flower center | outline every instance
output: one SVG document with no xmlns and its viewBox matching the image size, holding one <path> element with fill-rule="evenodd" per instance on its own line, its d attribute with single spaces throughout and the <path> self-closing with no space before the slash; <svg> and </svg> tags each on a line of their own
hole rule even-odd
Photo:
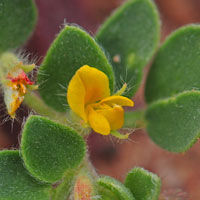
<svg viewBox="0 0 200 200">
<path fill-rule="evenodd" d="M 21 70 L 19 71 L 21 71 L 17 77 L 13 77 L 11 73 L 8 73 L 7 78 L 8 79 L 11 81 L 6 84 L 13 89 L 13 90 L 18 91 L 19 96 L 21 96 L 21 97 L 25 95 L 27 91 L 27 90 L 26 86 L 29 85 L 33 85 L 34 83 L 35 82 L 31 82 L 28 78 L 26 74 Z"/>
</svg>

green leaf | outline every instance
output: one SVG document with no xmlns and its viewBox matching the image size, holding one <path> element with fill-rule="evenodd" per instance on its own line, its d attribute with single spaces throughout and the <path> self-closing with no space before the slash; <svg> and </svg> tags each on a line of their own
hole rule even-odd
<svg viewBox="0 0 200 200">
<path fill-rule="evenodd" d="M 106 176 L 104 177 L 98 178 L 97 182 L 97 186 L 99 189 L 99 193 L 101 197 L 102 200 L 135 200 L 135 199 L 128 188 L 127 188 L 121 183 L 113 178 Z"/>
<path fill-rule="evenodd" d="M 49 200 L 50 198 L 50 190 L 51 186 L 46 184 L 43 184 L 37 181 L 32 177 L 29 175 L 28 171 L 24 168 L 23 163 L 19 155 L 19 151 L 15 150 L 5 150 L 0 152 L 0 200 Z"/>
<path fill-rule="evenodd" d="M 159 42 L 160 30 L 160 23 L 158 13 L 156 8 L 153 2 L 149 0 L 129 0 L 124 3 L 120 8 L 116 10 L 108 20 L 104 23 L 100 29 L 97 34 L 97 39 L 99 42 L 105 49 L 109 55 L 115 71 L 117 87 L 121 88 L 124 82 L 127 82 L 129 87 L 127 91 L 126 96 L 132 97 L 137 90 L 140 85 L 143 73 L 143 68 L 151 58 L 157 47 Z"/>
<path fill-rule="evenodd" d="M 74 168 L 78 166 L 82 160 L 85 154 L 86 149 L 84 140 L 75 131 L 68 127 L 58 124 L 47 119 L 43 117 L 35 116 L 30 116 L 26 123 L 22 134 L 21 149 L 22 156 L 26 167 L 32 175 L 40 180 L 51 183 L 55 182 L 61 179 L 68 168 L 69 169 Z"/>
<path fill-rule="evenodd" d="M 68 84 L 72 77 L 75 73 L 77 69 L 84 65 L 88 65 L 96 68 L 104 72 L 109 78 L 111 92 L 113 90 L 114 78 L 112 68 L 109 63 L 103 52 L 91 36 L 80 28 L 72 26 L 66 26 L 61 32 L 55 40 L 51 46 L 39 70 L 38 79 L 40 95 L 47 104 L 58 111 L 62 112 L 66 111 L 67 107 L 67 101 L 66 97 L 67 89 Z"/>
<path fill-rule="evenodd" d="M 160 187 L 161 185 L 160 178 L 156 175 L 141 168 L 137 167 L 135 168 L 129 172 L 126 178 L 125 183 L 126 187 L 128 187 L 137 200 L 158 200 L 158 197 L 160 193 Z"/>
<path fill-rule="evenodd" d="M 19 47 L 21 45 L 27 40 L 33 30 L 34 27 L 36 23 L 37 13 L 37 11 L 34 2 L 31 0 L 0 0 L 0 25 L 1 29 L 0 34 L 0 52 Z"/>
<path fill-rule="evenodd" d="M 146 99 L 148 103 L 152 102 L 156 100 L 174 96 L 184 91 L 193 90 L 199 90 L 200 88 L 200 44 L 200 25 L 189 25 L 189 26 L 181 28 L 172 33 L 164 43 L 160 49 L 158 53 L 150 70 L 147 80 L 145 93 Z"/>
<path fill-rule="evenodd" d="M 161 100 L 152 104 L 152 105 L 148 107 L 146 114 L 147 124 L 147 130 L 150 136 L 154 142 L 163 148 L 175 152 L 183 152 L 190 148 L 197 140 L 199 138 L 200 132 L 200 92 L 196 91 L 188 91 L 190 92 L 185 92 L 178 95 L 165 100 Z"/>
</svg>

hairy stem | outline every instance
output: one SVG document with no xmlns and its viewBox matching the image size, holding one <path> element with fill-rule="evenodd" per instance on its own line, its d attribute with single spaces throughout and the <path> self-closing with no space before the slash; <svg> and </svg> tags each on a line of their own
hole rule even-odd
<svg viewBox="0 0 200 200">
<path fill-rule="evenodd" d="M 125 128 L 145 128 L 146 126 L 145 114 L 145 110 L 143 108 L 142 110 L 134 111 L 129 111 L 125 112 L 124 125 Z"/>
<path fill-rule="evenodd" d="M 65 175 L 63 179 L 61 184 L 56 188 L 52 190 L 52 199 L 55 200 L 65 200 L 65 199 L 67 200 L 71 193 L 73 189 L 75 176 L 76 172 L 75 170 L 68 170 Z"/>
<path fill-rule="evenodd" d="M 24 102 L 37 113 L 43 116 L 49 117 L 51 119 L 66 125 L 67 123 L 68 125 L 66 113 L 59 113 L 55 111 L 51 108 L 46 105 L 36 93 L 32 92 L 28 92 L 25 97 L 25 98 Z"/>
</svg>

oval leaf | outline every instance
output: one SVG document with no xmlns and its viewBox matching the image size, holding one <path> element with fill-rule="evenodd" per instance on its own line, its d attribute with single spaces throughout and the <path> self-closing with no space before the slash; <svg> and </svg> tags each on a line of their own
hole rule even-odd
<svg viewBox="0 0 200 200">
<path fill-rule="evenodd" d="M 140 84 L 142 78 L 142 74 L 143 68 L 151 58 L 156 49 L 158 45 L 160 32 L 160 23 L 158 13 L 156 8 L 153 2 L 149 0 L 129 0 L 127 2 L 114 12 L 112 16 L 104 23 L 100 29 L 97 34 L 97 39 L 102 46 L 103 46 L 110 56 L 115 71 L 117 87 L 121 88 L 124 82 L 127 82 L 129 87 L 127 91 L 126 96 L 132 97 L 137 90 Z"/>
<path fill-rule="evenodd" d="M 137 200 L 157 200 L 160 193 L 160 187 L 161 185 L 160 178 L 156 175 L 143 169 L 143 168 L 136 167 L 128 173 L 128 174 L 125 181 L 125 186 L 130 189 L 130 190 L 134 196 Z"/>
<path fill-rule="evenodd" d="M 77 69 L 84 65 L 88 65 L 96 68 L 104 72 L 109 78 L 111 92 L 113 90 L 114 78 L 112 68 L 109 63 L 103 52 L 91 36 L 80 28 L 72 26 L 66 26 L 61 32 L 55 40 L 51 46 L 39 70 L 38 79 L 40 95 L 47 104 L 58 111 L 62 112 L 66 111 L 67 107 L 67 101 L 66 96 L 68 84 L 72 77 L 75 73 Z"/>
<path fill-rule="evenodd" d="M 43 181 L 51 183 L 58 181 L 62 178 L 67 169 L 73 168 L 78 166 L 82 160 L 85 154 L 86 149 L 84 140 L 75 131 L 70 128 L 64 126 L 51 121 L 43 117 L 35 116 L 31 116 L 27 121 L 24 128 L 22 136 L 21 147 L 22 156 L 26 167 L 33 176 Z"/>
<path fill-rule="evenodd" d="M 193 90 L 200 90 L 200 56 L 200 25 L 190 25 L 189 26 L 181 28 L 173 33 L 164 43 L 160 49 L 157 55 L 151 68 L 147 79 L 146 86 L 145 97 L 146 95 L 146 101 L 149 103 L 156 100 L 174 96 L 184 91 Z"/>
<path fill-rule="evenodd" d="M 183 152 L 187 150 L 196 142 L 199 137 L 200 133 L 200 92 L 196 91 L 192 91 L 190 92 L 186 92 L 182 93 L 175 97 L 164 100 L 161 100 L 152 104 L 152 105 L 148 107 L 146 114 L 147 124 L 147 130 L 150 136 L 154 142 L 163 148 L 175 152 Z"/>
<path fill-rule="evenodd" d="M 29 175 L 28 171 L 24 168 L 23 163 L 19 155 L 19 151 L 12 150 L 8 151 L 9 150 L 5 150 L 0 152 L 0 200 L 49 200 L 50 198 L 50 190 L 51 186 L 46 184 L 43 184 L 37 181 L 32 177 Z"/>
<path fill-rule="evenodd" d="M 113 178 L 106 176 L 104 177 L 98 178 L 97 183 L 98 188 L 99 192 L 100 195 L 102 199 L 109 200 L 115 199 L 116 200 L 135 200 L 135 199 L 128 188 L 125 187 L 122 183 L 118 181 Z"/>
<path fill-rule="evenodd" d="M 33 30 L 34 27 L 36 23 L 37 13 L 37 11 L 34 2 L 31 0 L 0 0 L 0 25 L 1 29 L 0 34 L 0 52 L 19 47 L 21 45 L 27 40 Z"/>
</svg>

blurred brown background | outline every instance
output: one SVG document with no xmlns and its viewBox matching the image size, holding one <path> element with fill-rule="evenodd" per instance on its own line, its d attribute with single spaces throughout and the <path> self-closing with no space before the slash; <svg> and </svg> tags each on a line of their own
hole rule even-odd
<svg viewBox="0 0 200 200">
<path fill-rule="evenodd" d="M 112 176 L 122 181 L 129 170 L 135 166 L 140 166 L 158 174 L 162 179 L 162 191 L 168 200 L 200 200 L 200 170 L 198 170 L 200 165 L 200 145 L 198 141 L 186 154 L 174 154 L 163 150 L 157 146 L 149 139 L 147 134 L 142 130 L 136 130 L 131 136 L 131 141 L 120 143 L 108 137 L 104 137 L 97 134 L 91 134 L 88 140 L 89 148 L 91 155 L 91 159 L 96 168 L 98 173 Z M 40 0 L 35 0 L 39 11 L 39 22 L 33 35 L 25 48 L 30 52 L 37 56 L 41 61 L 49 46 L 61 28 L 64 21 L 68 23 L 75 23 L 83 27 L 93 35 L 99 26 L 112 11 L 124 1 L 122 0 L 58 0 L 50 0 L 46 1 Z M 169 33 L 179 27 L 189 23 L 200 23 L 200 0 L 156 0 L 155 2 L 160 12 L 162 23 L 162 42 Z M 18 138 L 23 120 L 23 116 L 29 113 L 28 109 L 25 105 L 19 109 L 17 120 L 11 121 L 6 121 L 5 111 L 2 99 L 0 99 L 1 111 L 1 118 L 2 124 L 0 127 L 0 148 L 18 148 Z M 143 95 L 143 85 L 134 98 L 135 104 L 135 109 L 145 106 Z"/>
</svg>

